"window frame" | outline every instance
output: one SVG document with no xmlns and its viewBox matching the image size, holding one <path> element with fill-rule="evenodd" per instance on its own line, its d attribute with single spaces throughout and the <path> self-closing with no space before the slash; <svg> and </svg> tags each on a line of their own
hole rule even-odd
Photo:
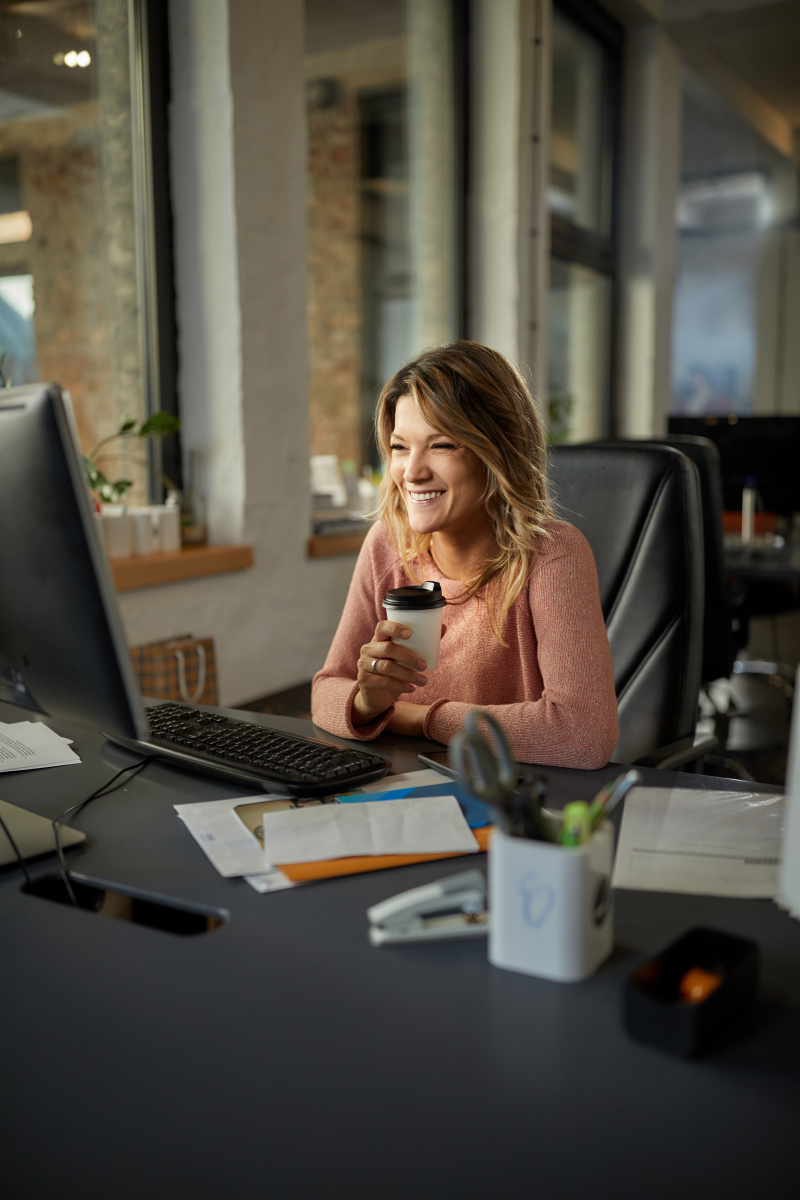
<svg viewBox="0 0 800 1200">
<path fill-rule="evenodd" d="M 174 242 L 169 145 L 169 113 L 171 98 L 171 64 L 169 44 L 169 9 L 159 0 L 128 0 L 131 82 L 132 127 L 137 268 L 140 309 L 140 332 L 145 409 L 148 416 L 157 410 L 180 417 L 178 385 L 179 356 L 177 330 L 174 258 Z M 179 432 L 164 439 L 148 441 L 148 456 L 153 469 L 149 474 L 148 486 L 150 503 L 163 503 L 165 488 L 155 471 L 163 471 L 181 490 L 183 483 L 181 439 Z"/>
<path fill-rule="evenodd" d="M 563 15 L 600 44 L 609 64 L 611 119 L 611 170 L 609 235 L 605 237 L 592 231 L 580 228 L 565 218 L 549 212 L 550 230 L 549 256 L 571 264 L 584 266 L 607 277 L 610 283 L 609 337 L 607 379 L 607 410 L 602 415 L 601 425 L 611 437 L 616 433 L 616 400 L 619 372 L 619 221 L 621 176 L 620 161 L 623 59 L 625 39 L 625 28 L 601 7 L 590 0 L 553 0 L 553 11 Z"/>
</svg>

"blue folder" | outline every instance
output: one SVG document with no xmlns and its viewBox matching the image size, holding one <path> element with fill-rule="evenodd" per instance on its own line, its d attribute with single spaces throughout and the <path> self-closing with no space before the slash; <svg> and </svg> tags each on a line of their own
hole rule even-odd
<svg viewBox="0 0 800 1200">
<path fill-rule="evenodd" d="M 470 828 L 481 828 L 492 823 L 491 812 L 487 805 L 454 781 L 443 781 L 443 783 L 419 787 L 409 787 L 372 793 L 356 792 L 335 796 L 338 803 L 351 803 L 369 801 L 380 801 L 411 797 L 455 795 Z"/>
</svg>

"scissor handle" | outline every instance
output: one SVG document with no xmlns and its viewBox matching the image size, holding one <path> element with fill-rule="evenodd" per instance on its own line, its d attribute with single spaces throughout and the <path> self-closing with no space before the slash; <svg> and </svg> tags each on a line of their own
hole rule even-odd
<svg viewBox="0 0 800 1200">
<path fill-rule="evenodd" d="M 483 710 L 471 710 L 465 719 L 464 730 L 468 735 L 474 734 L 481 738 L 491 751 L 492 742 L 481 729 L 481 723 L 489 729 L 493 735 L 497 751 L 497 759 L 496 774 L 500 784 L 504 789 L 511 791 L 517 787 L 519 776 L 519 771 L 506 736 L 500 724 L 492 714 Z"/>
<path fill-rule="evenodd" d="M 501 789 L 497 764 L 486 741 L 480 733 L 462 731 L 451 742 L 449 748 L 460 783 L 481 799 L 495 805 L 502 803 Z"/>
</svg>

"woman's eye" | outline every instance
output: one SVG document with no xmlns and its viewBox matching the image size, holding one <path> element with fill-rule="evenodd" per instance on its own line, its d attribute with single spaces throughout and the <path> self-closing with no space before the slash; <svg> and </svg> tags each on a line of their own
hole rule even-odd
<svg viewBox="0 0 800 1200">
<path fill-rule="evenodd" d="M 390 443 L 390 451 L 400 451 L 405 449 L 404 445 L 397 443 Z"/>
<path fill-rule="evenodd" d="M 456 449 L 455 444 L 447 442 L 438 442 L 433 445 L 433 449 L 439 449 L 452 450 Z"/>
</svg>

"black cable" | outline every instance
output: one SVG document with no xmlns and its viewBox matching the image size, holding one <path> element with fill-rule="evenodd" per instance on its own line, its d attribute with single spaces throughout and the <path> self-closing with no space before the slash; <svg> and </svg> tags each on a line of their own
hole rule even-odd
<svg viewBox="0 0 800 1200">
<path fill-rule="evenodd" d="M 104 784 L 89 796 L 69 808 L 52 822 L 55 842 L 61 875 L 72 904 L 77 907 L 77 901 L 72 887 L 60 837 L 59 824 L 67 825 L 73 816 L 93 800 L 109 793 L 114 783 L 123 775 L 129 772 L 140 773 L 150 760 L 147 756 L 138 762 L 123 768 Z"/>
<path fill-rule="evenodd" d="M 29 886 L 32 881 L 26 862 L 19 849 L 10 831 L 1 815 L 0 817 L 0 825 L 5 833 L 10 843 L 25 876 L 26 882 Z"/>
</svg>

